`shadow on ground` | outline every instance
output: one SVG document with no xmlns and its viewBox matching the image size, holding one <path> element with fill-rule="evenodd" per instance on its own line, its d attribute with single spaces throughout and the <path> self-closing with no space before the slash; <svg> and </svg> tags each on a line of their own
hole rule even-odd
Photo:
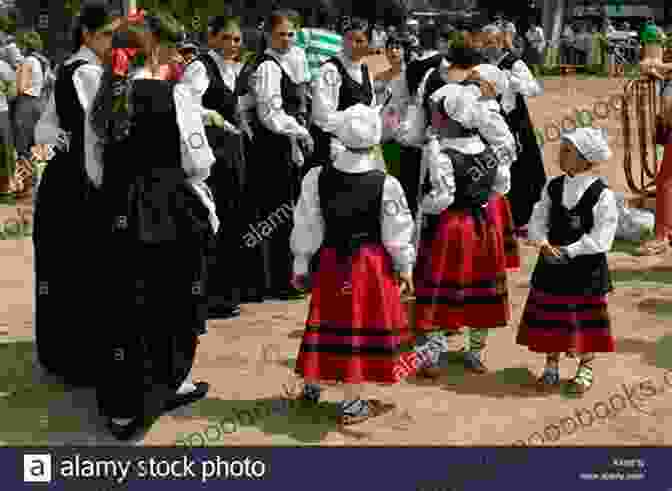
<svg viewBox="0 0 672 491">
<path fill-rule="evenodd" d="M 273 435 L 283 435 L 305 444 L 319 444 L 328 433 L 337 430 L 337 407 L 335 403 L 322 402 L 316 405 L 292 401 L 283 401 L 280 396 L 274 399 L 268 398 L 253 400 L 225 400 L 212 398 L 206 399 L 187 408 L 179 414 L 172 414 L 175 419 L 207 419 L 208 423 L 203 426 L 200 431 L 182 435 L 178 439 L 181 445 L 198 446 L 218 446 L 227 444 L 227 436 L 236 433 L 245 427 L 256 428 L 266 434 Z"/>
<path fill-rule="evenodd" d="M 5 339 L 0 342 L 0 444 L 21 446 L 92 444 L 121 445 L 106 432 L 97 414 L 95 392 L 91 389 L 74 389 L 62 383 L 56 378 L 43 374 L 37 363 L 33 340 L 9 341 Z"/>
<path fill-rule="evenodd" d="M 539 397 L 538 393 L 533 386 L 536 379 L 534 374 L 526 367 L 512 367 L 506 368 L 481 375 L 471 374 L 464 369 L 463 354 L 450 352 L 442 355 L 440 363 L 443 373 L 437 380 L 414 377 L 407 379 L 410 384 L 421 386 L 442 386 L 443 390 L 460 394 L 479 395 L 492 398 L 515 397 Z"/>
</svg>

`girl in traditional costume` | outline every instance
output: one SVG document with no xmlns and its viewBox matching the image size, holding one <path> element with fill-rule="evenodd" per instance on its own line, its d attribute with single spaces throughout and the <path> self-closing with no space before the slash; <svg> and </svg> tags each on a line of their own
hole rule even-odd
<svg viewBox="0 0 672 491">
<path fill-rule="evenodd" d="M 68 383 L 90 385 L 100 373 L 96 370 L 100 356 L 97 344 L 89 345 L 87 341 L 96 337 L 92 332 L 92 322 L 101 315 L 97 302 L 104 295 L 97 286 L 100 274 L 100 249 L 95 239 L 100 221 L 98 205 L 99 189 L 102 179 L 102 164 L 97 150 L 98 140 L 87 119 L 103 73 L 102 62 L 111 54 L 113 30 L 118 26 L 104 6 L 83 6 L 74 35 L 75 51 L 59 68 L 55 88 L 45 111 L 35 128 L 35 143 L 53 145 L 57 152 L 44 171 L 35 204 L 33 233 L 35 280 L 35 333 L 39 361 L 47 371 L 64 377 Z M 68 240 L 64 235 L 64 220 L 81 226 L 86 232 Z M 88 344 L 84 350 L 77 343 Z"/>
<path fill-rule="evenodd" d="M 204 397 L 208 390 L 208 383 L 192 383 L 189 379 L 199 335 L 204 333 L 207 316 L 207 253 L 219 225 L 210 191 L 205 183 L 215 158 L 205 135 L 200 107 L 186 85 L 167 79 L 160 67 L 169 63 L 175 54 L 181 28 L 170 15 L 159 13 L 145 16 L 137 36 L 146 64 L 129 72 L 125 85 L 107 83 L 101 87 L 93 116 L 95 126 L 106 138 L 104 191 L 106 209 L 103 217 L 108 228 L 105 245 L 115 252 L 106 258 L 105 283 L 110 305 L 104 311 L 108 326 L 100 331 L 105 348 L 101 356 L 102 369 L 97 387 L 99 410 L 108 420 L 108 428 L 120 440 L 130 439 L 163 413 Z M 104 122 L 110 118 L 112 99 L 120 94 L 127 100 L 125 131 L 115 135 Z"/>
<path fill-rule="evenodd" d="M 532 285 L 519 328 L 517 342 L 535 353 L 547 353 L 545 370 L 539 381 L 540 387 L 547 388 L 559 385 L 559 353 L 578 355 L 580 360 L 576 375 L 570 382 L 569 391 L 582 394 L 593 385 L 592 362 L 596 352 L 614 352 L 614 345 L 607 305 L 607 293 L 613 290 L 607 262 L 607 252 L 611 249 L 618 224 L 618 210 L 614 194 L 594 171 L 598 162 L 606 161 L 612 156 L 603 130 L 591 128 L 580 128 L 563 136 L 559 163 L 564 175 L 551 179 L 545 188 L 540 202 L 535 205 L 529 229 L 530 239 L 537 241 L 541 252 L 531 280 Z"/>
<path fill-rule="evenodd" d="M 346 148 L 331 166 L 311 169 L 303 181 L 301 199 L 296 207 L 291 242 L 295 256 L 294 269 L 296 286 L 312 285 L 311 303 L 305 331 L 296 364 L 296 372 L 306 383 L 300 398 L 317 403 L 321 394 L 320 382 L 339 381 L 345 384 L 345 398 L 340 407 L 340 419 L 343 424 L 353 424 L 378 415 L 391 408 L 377 400 L 361 400 L 361 383 L 394 384 L 415 370 L 413 352 L 402 352 L 411 342 L 405 311 L 400 303 L 400 293 L 413 293 L 411 273 L 415 257 L 412 243 L 413 220 L 406 208 L 403 190 L 396 179 L 379 170 L 371 149 L 381 141 L 382 123 L 378 109 L 358 104 L 338 114 L 339 124 L 333 131 Z M 309 263 L 321 247 L 318 271 L 310 278 Z M 401 280 L 401 292 L 396 280 Z"/>
<path fill-rule="evenodd" d="M 287 299 L 302 299 L 305 295 L 291 287 L 291 252 L 289 248 L 289 237 L 292 225 L 291 210 L 299 196 L 302 169 L 306 156 L 312 152 L 313 140 L 307 128 L 308 109 L 304 84 L 305 66 L 296 66 L 291 50 L 295 28 L 292 12 L 278 11 L 272 14 L 268 23 L 270 46 L 256 62 L 253 93 L 256 99 L 256 120 L 253 131 L 253 147 L 249 161 L 249 179 L 253 187 L 252 194 L 258 201 L 262 221 L 254 227 L 255 233 L 246 234 L 245 241 L 247 246 L 263 248 L 266 275 L 265 294 L 269 298 Z"/>
<path fill-rule="evenodd" d="M 244 214 L 245 172 L 244 144 L 242 132 L 238 128 L 238 100 L 236 84 L 242 65 L 233 61 L 240 51 L 242 37 L 238 18 L 231 16 L 219 16 L 210 20 L 208 31 L 208 50 L 190 63 L 185 70 L 184 81 L 190 85 L 197 100 L 204 107 L 207 117 L 221 119 L 221 124 L 208 124 L 205 129 L 208 141 L 215 154 L 217 161 L 208 180 L 209 185 L 213 191 L 219 220 L 227 225 L 219 232 L 216 249 L 212 254 L 208 282 L 209 318 L 224 318 L 238 316 L 240 312 L 241 287 L 250 264 L 244 261 L 242 236 L 247 225 Z"/>
<path fill-rule="evenodd" d="M 509 189 L 509 167 L 515 152 L 515 141 L 499 111 L 492 108 L 492 99 L 484 98 L 478 82 L 465 80 L 469 70 L 462 67 L 474 53 L 467 47 L 453 52 L 455 62 L 446 72 L 442 69 L 429 73 L 419 92 L 424 101 L 424 109 L 431 139 L 423 152 L 429 168 L 429 184 L 425 179 L 424 196 L 420 203 L 429 225 L 423 230 L 415 273 L 417 286 L 416 303 L 416 330 L 426 335 L 426 342 L 415 349 L 423 358 L 417 362 L 422 375 L 437 377 L 439 356 L 449 348 L 442 331 L 457 332 L 463 327 L 469 327 L 469 347 L 465 354 L 465 368 L 480 373 L 487 371 L 481 356 L 489 328 L 506 326 L 510 318 L 506 272 L 507 265 L 501 207 L 502 197 Z"/>
</svg>

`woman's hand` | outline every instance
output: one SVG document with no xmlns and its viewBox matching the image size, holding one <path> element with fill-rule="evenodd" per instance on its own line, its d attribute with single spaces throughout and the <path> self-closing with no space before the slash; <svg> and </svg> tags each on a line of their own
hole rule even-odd
<svg viewBox="0 0 672 491">
<path fill-rule="evenodd" d="M 562 258 L 563 255 L 559 248 L 552 246 L 548 241 L 544 241 L 539 245 L 540 253 L 546 257 Z"/>
<path fill-rule="evenodd" d="M 398 272 L 397 275 L 397 280 L 399 285 L 401 296 L 413 296 L 415 292 L 413 280 L 412 273 L 408 272 Z"/>
</svg>

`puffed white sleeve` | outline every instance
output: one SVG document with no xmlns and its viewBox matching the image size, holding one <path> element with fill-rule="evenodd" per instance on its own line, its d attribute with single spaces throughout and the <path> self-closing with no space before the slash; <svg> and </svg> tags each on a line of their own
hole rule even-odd
<svg viewBox="0 0 672 491">
<path fill-rule="evenodd" d="M 491 107 L 491 101 L 484 105 L 481 116 L 477 122 L 477 128 L 480 134 L 492 148 L 498 161 L 497 176 L 495 183 L 495 191 L 504 194 L 508 193 L 510 189 L 510 167 L 517 157 L 516 152 L 516 141 L 507 124 L 499 110 Z"/>
<path fill-rule="evenodd" d="M 337 110 L 341 85 L 342 81 L 340 74 L 335 64 L 330 61 L 321 65 L 318 79 L 313 81 L 312 92 L 312 112 L 313 122 L 322 130 L 327 133 L 334 133 L 340 125 L 341 120 Z"/>
<path fill-rule="evenodd" d="M 424 213 L 434 215 L 438 215 L 454 203 L 456 188 L 453 163 L 449 156 L 445 153 L 441 152 L 438 140 L 434 137 L 423 149 L 422 159 L 426 161 L 429 171 L 431 190 L 422 200 L 420 204 Z"/>
<path fill-rule="evenodd" d="M 532 73 L 523 60 L 517 60 L 513 65 L 511 69 L 511 74 L 509 78 L 509 82 L 511 90 L 524 96 L 529 97 L 534 97 L 543 95 L 543 89 Z"/>
<path fill-rule="evenodd" d="M 425 143 L 427 130 L 427 115 L 423 103 L 426 83 L 430 74 L 435 70 L 430 68 L 424 76 L 418 88 L 417 93 L 414 97 L 409 96 L 405 111 L 401 121 L 399 130 L 398 141 L 404 145 L 419 147 Z"/>
<path fill-rule="evenodd" d="M 78 99 L 85 113 L 84 137 L 85 147 L 85 166 L 88 177 L 96 187 L 102 186 L 103 172 L 102 146 L 100 140 L 93 128 L 90 120 L 92 104 L 99 89 L 103 74 L 103 67 L 91 63 L 87 63 L 77 68 L 73 74 L 73 82 Z"/>
<path fill-rule="evenodd" d="M 200 102 L 208 88 L 210 83 L 205 66 L 201 60 L 196 60 L 186 66 L 181 82 L 187 85 L 194 97 Z"/>
<path fill-rule="evenodd" d="M 287 136 L 304 137 L 308 135 L 308 130 L 304 127 L 293 117 L 284 112 L 281 88 L 282 71 L 279 66 L 273 61 L 265 61 L 257 68 L 255 79 L 255 89 L 257 113 L 259 119 L 264 126 L 271 131 L 277 134 L 282 134 Z"/>
<path fill-rule="evenodd" d="M 182 166 L 192 182 L 202 182 L 210 175 L 210 168 L 215 161 L 215 156 L 207 140 L 200 112 L 200 105 L 194 99 L 187 85 L 179 83 L 174 86 L 173 95 L 176 109 L 177 121 L 181 137 Z"/>
<path fill-rule="evenodd" d="M 322 167 L 315 167 L 309 171 L 303 180 L 301 194 L 294 211 L 294 223 L 290 238 L 290 245 L 294 260 L 293 273 L 298 276 L 308 274 L 310 261 L 322 244 L 324 236 L 324 223 L 320 206 L 318 181 Z"/>
<path fill-rule="evenodd" d="M 552 203 L 548 191 L 548 182 L 542 192 L 541 200 L 534 205 L 531 217 L 528 226 L 528 238 L 533 241 L 542 242 L 548 240 L 550 213 Z"/>
<path fill-rule="evenodd" d="M 45 110 L 36 125 L 34 134 L 36 144 L 47 144 L 56 146 L 62 143 L 64 136 L 66 133 L 60 126 L 60 122 L 56 110 L 55 95 L 52 93 Z"/>
<path fill-rule="evenodd" d="M 570 257 L 608 252 L 611 248 L 613 244 L 618 225 L 618 210 L 616 198 L 613 192 L 608 189 L 604 189 L 600 197 L 598 202 L 593 209 L 594 225 L 590 233 L 584 235 L 576 242 L 570 245 L 565 248 Z"/>
<path fill-rule="evenodd" d="M 411 213 L 402 187 L 398 180 L 392 176 L 387 176 L 384 183 L 381 220 L 383 245 L 392 258 L 395 270 L 398 272 L 411 273 L 416 260 L 416 252 L 412 243 L 414 228 L 414 221 Z"/>
</svg>

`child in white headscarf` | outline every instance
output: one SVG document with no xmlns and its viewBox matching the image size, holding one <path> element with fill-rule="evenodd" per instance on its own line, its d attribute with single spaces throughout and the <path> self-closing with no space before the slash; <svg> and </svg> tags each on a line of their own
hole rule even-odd
<svg viewBox="0 0 672 491">
<path fill-rule="evenodd" d="M 559 385 L 559 354 L 565 352 L 572 356 L 579 355 L 580 362 L 576 375 L 570 382 L 569 390 L 580 395 L 593 385 L 592 363 L 595 352 L 614 352 L 614 344 L 607 307 L 607 293 L 613 290 L 607 262 L 607 252 L 611 249 L 618 224 L 618 211 L 614 194 L 594 171 L 599 162 L 607 161 L 612 155 L 604 131 L 596 128 L 579 128 L 563 137 L 559 163 L 564 175 L 551 179 L 544 190 L 541 201 L 535 205 L 529 229 L 530 238 L 539 242 L 540 255 L 531 280 L 532 286 L 520 324 L 517 342 L 534 352 L 547 354 L 546 368 L 538 382 L 541 389 Z"/>
<path fill-rule="evenodd" d="M 382 135 L 382 121 L 378 109 L 357 104 L 340 113 L 335 135 L 346 147 L 331 166 L 312 168 L 303 180 L 301 196 L 294 213 L 294 226 L 291 236 L 291 247 L 294 254 L 294 284 L 298 289 L 312 283 L 310 310 L 296 364 L 296 372 L 306 383 L 300 398 L 317 403 L 320 396 L 319 382 L 340 381 L 345 384 L 346 392 L 340 415 L 341 424 L 354 424 L 386 412 L 391 407 L 375 400 L 361 400 L 360 391 L 362 383 L 394 384 L 414 371 L 414 352 L 402 348 L 411 343 L 406 314 L 400 300 L 400 293 L 413 293 L 412 271 L 416 253 L 411 242 L 414 225 L 402 188 L 397 179 L 380 170 L 372 148 L 379 143 Z M 308 278 L 310 261 L 320 248 L 319 265 L 311 282 Z"/>
</svg>

